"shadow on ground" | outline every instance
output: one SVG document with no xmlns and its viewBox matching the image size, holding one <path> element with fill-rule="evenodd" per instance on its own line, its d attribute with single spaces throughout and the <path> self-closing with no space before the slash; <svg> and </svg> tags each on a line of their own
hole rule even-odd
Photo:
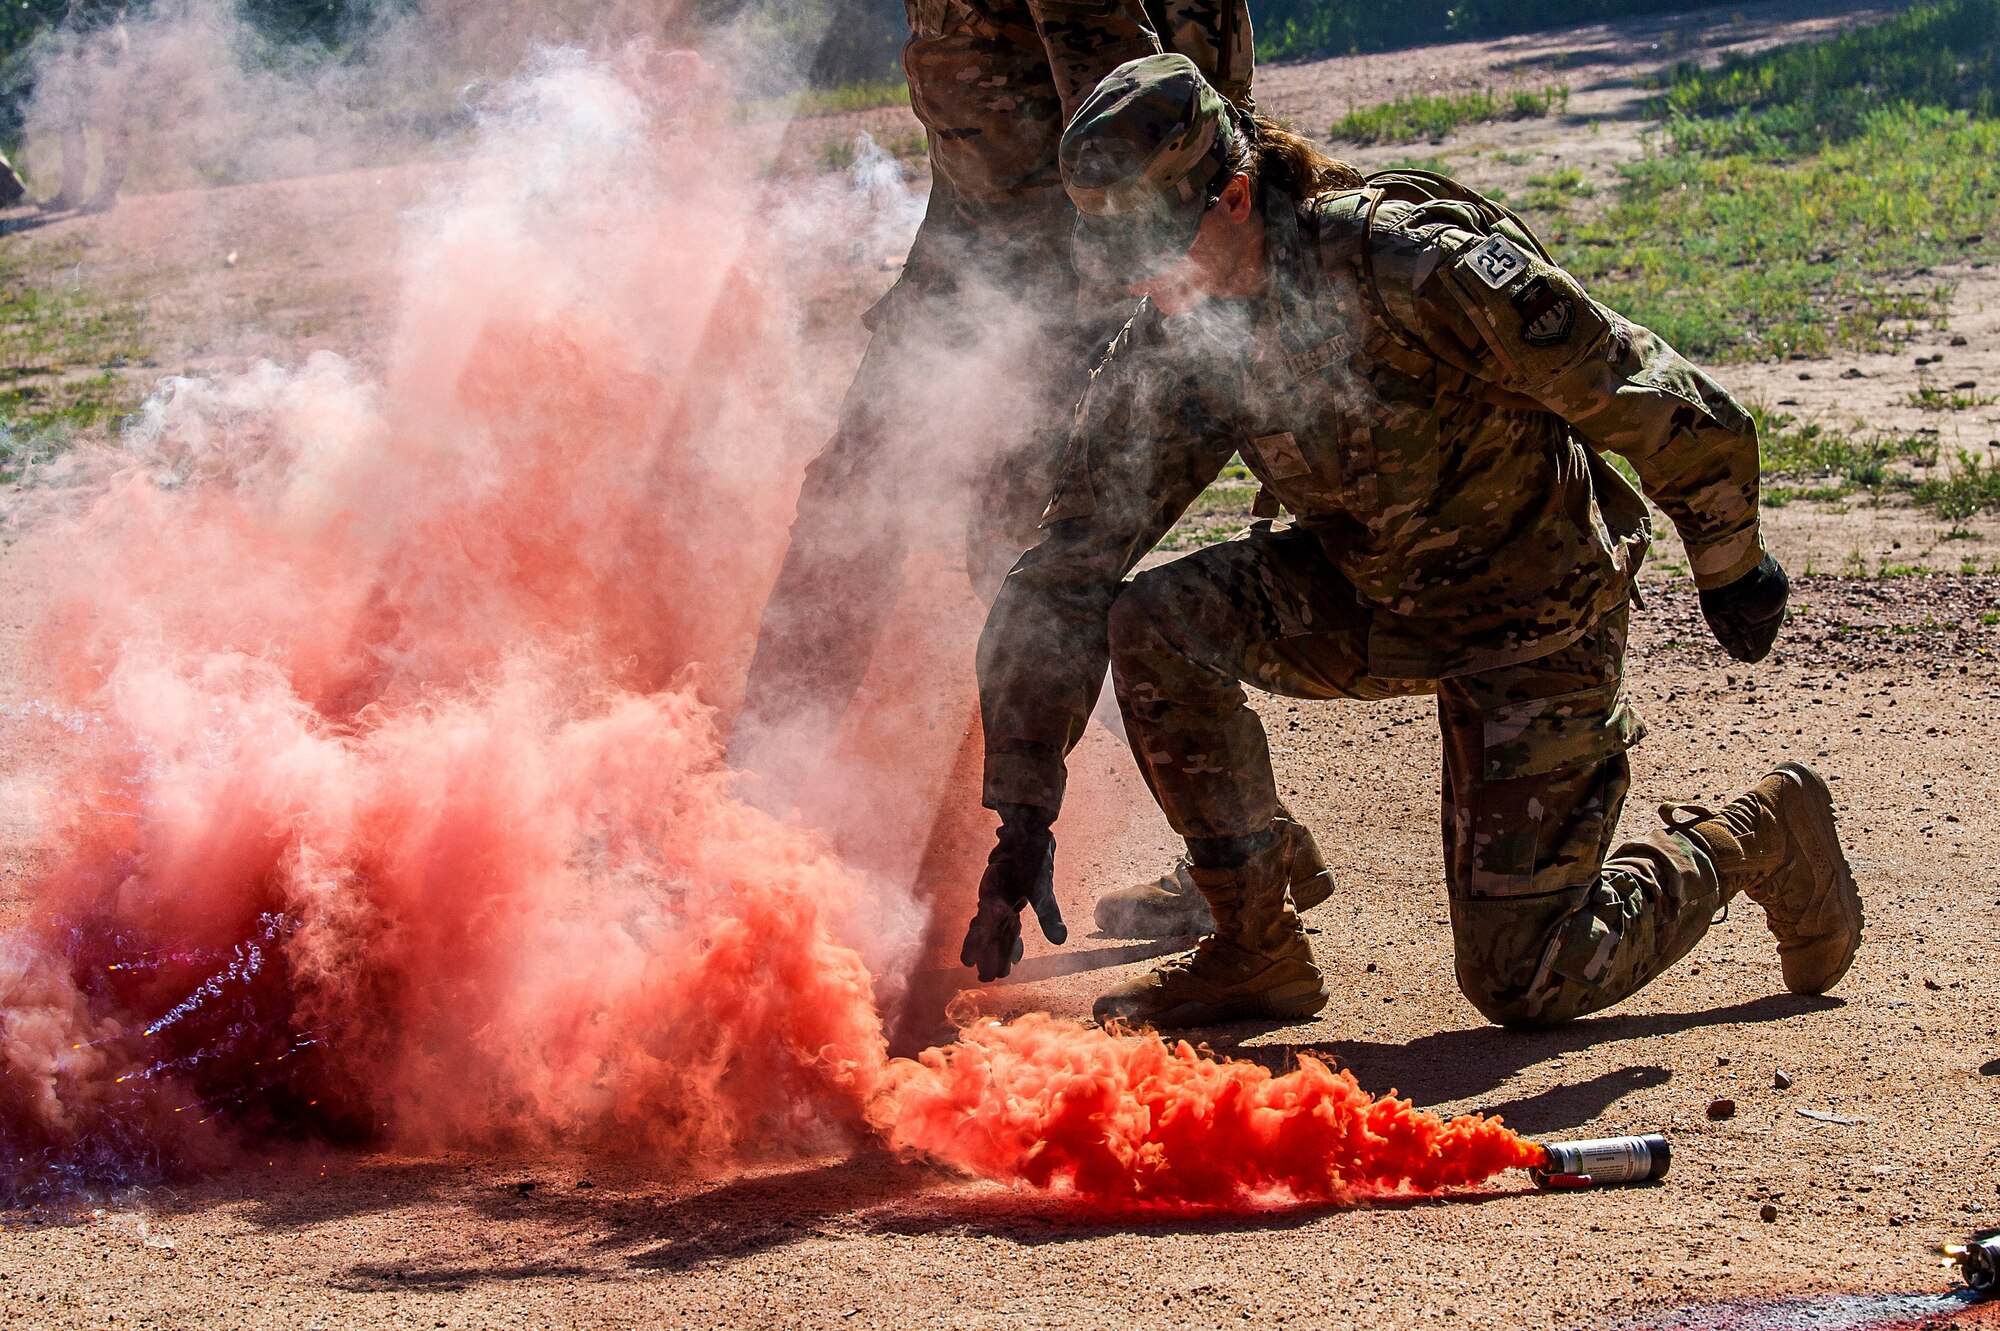
<svg viewBox="0 0 2000 1331">
<path fill-rule="evenodd" d="M 1672 1075 L 1659 1066 L 1637 1064 L 1517 1100 L 1481 1102 L 1482 1098 L 1525 1069 L 1558 1056 L 1590 1048 L 1675 1034 L 1701 1026 L 1769 1022 L 1842 1006 L 1840 999 L 1780 994 L 1722 1007 L 1675 1013 L 1611 1015 L 1581 1020 L 1547 1030 L 1513 1030 L 1482 1026 L 1440 1032 L 1402 1044 L 1347 1040 L 1301 1045 L 1253 1045 L 1245 1042 L 1276 1028 L 1238 1026 L 1207 1042 L 1219 1054 L 1256 1061 L 1278 1072 L 1292 1065 L 1299 1053 L 1316 1054 L 1352 1071 L 1363 1086 L 1377 1093 L 1394 1092 L 1422 1106 L 1471 1101 L 1482 1112 L 1505 1114 L 1510 1125 L 1527 1132 L 1548 1132 L 1570 1128 L 1599 1116 L 1626 1093 L 1664 1083 Z"/>
</svg>

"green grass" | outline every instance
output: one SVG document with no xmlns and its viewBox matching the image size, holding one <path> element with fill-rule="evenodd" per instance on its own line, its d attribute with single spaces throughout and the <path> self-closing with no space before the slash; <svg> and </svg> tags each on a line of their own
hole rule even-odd
<svg viewBox="0 0 2000 1331">
<path fill-rule="evenodd" d="M 1957 522 L 1981 512 L 2000 511 L 2000 467 L 1976 454 L 1961 451 L 1943 477 L 1927 478 L 1915 485 L 1913 495 L 1916 500 L 1946 520 Z"/>
<path fill-rule="evenodd" d="M 1938 444 L 1934 435 L 1883 432 L 1857 435 L 1811 423 L 1802 423 L 1790 414 L 1768 411 L 1753 404 L 1750 409 L 1758 425 L 1762 470 L 1766 476 L 1833 483 L 1837 486 L 1879 490 L 1905 484 L 1905 466 L 1930 467 L 1937 463 Z M 1816 494 L 1794 494 L 1799 498 L 1840 498 L 1823 485 Z"/>
<path fill-rule="evenodd" d="M 796 95 L 791 104 L 791 112 L 798 117 L 813 117 L 908 104 L 909 94 L 907 84 L 900 78 L 848 83 L 831 88 L 815 89 Z"/>
<path fill-rule="evenodd" d="M 1862 490 L 1877 498 L 1900 494 L 1954 526 L 1947 536 L 1962 539 L 1972 533 L 1958 524 L 1981 512 L 2000 512 L 2000 468 L 1981 454 L 1961 451 L 1936 475 L 1940 449 L 1935 434 L 1900 434 L 1886 431 L 1859 435 L 1799 421 L 1789 414 L 1769 412 L 1753 404 L 1750 409 L 1757 422 L 1765 482 L 1759 501 L 1766 507 L 1779 508 L 1795 500 L 1837 503 Z"/>
<path fill-rule="evenodd" d="M 1616 203 L 1576 232 L 1565 258 L 1611 304 L 1697 358 L 1720 360 L 1827 354 L 1838 348 L 1880 349 L 1943 320 L 1952 288 L 1919 270 L 2000 249 L 2000 145 L 2000 123 L 1937 108 L 1899 107 L 1874 112 L 1856 137 L 1794 162 L 1777 163 L 1751 156 L 1672 152 L 1630 166 Z"/>
<path fill-rule="evenodd" d="M 1598 189 L 1577 168 L 1565 166 L 1547 173 L 1529 176 L 1526 182 L 1528 189 L 1519 202 L 1526 208 L 1551 213 L 1565 213 L 1573 201 L 1594 197 Z"/>
<path fill-rule="evenodd" d="M 1994 404 L 2000 397 L 1978 393 L 1974 384 L 1960 383 L 1948 389 L 1937 385 L 1926 375 L 1919 372 L 1919 387 L 1907 395 L 1908 404 L 1922 410 L 1936 412 L 1956 412 Z"/>
<path fill-rule="evenodd" d="M 1490 89 L 1454 95 L 1415 95 L 1351 111 L 1331 126 L 1330 138 L 1360 144 L 1411 142 L 1441 137 L 1465 124 L 1500 120 L 1544 117 L 1567 107 L 1569 95 L 1568 85 L 1555 85 L 1539 90 L 1521 90 L 1499 98 Z"/>
<path fill-rule="evenodd" d="M 1226 539 L 1248 524 L 1252 505 L 1260 486 L 1240 457 L 1236 457 L 1207 489 L 1197 498 L 1183 517 L 1161 542 L 1158 548 L 1167 551 L 1186 551 Z"/>
<path fill-rule="evenodd" d="M 1784 48 L 1708 70 L 1677 69 L 1657 109 L 1668 118 L 1659 151 L 1629 168 L 1612 208 L 1572 230 L 1565 258 L 1614 307 L 1659 331 L 1683 351 L 1706 361 L 1824 354 L 1839 348 L 1880 349 L 1944 320 L 1952 288 L 1927 272 L 1933 266 L 2000 252 L 2000 123 L 1992 119 L 2000 45 L 2000 0 L 1945 0 L 1920 6 L 1873 28 L 1813 45 Z"/>
<path fill-rule="evenodd" d="M 0 483 L 16 480 L 26 465 L 57 453 L 74 434 L 130 411 L 144 395 L 137 379 L 123 371 L 147 360 L 143 313 L 137 306 L 88 287 L 82 277 L 83 244 L 74 240 L 36 244 L 0 241 Z"/>
<path fill-rule="evenodd" d="M 1669 119 L 1669 136 L 1679 148 L 1707 153 L 1788 156 L 1863 135 L 1873 112 L 1892 105 L 1919 105 L 1992 116 L 2000 80 L 2000 0 L 1948 0 L 1920 5 L 1884 23 L 1829 39 L 1730 60 L 1709 71 L 1686 64 L 1675 69 L 1656 111 Z"/>
</svg>

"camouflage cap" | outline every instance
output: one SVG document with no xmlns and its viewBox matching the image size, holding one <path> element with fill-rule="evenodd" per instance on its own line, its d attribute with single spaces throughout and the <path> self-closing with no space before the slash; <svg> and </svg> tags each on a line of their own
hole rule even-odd
<svg viewBox="0 0 2000 1331">
<path fill-rule="evenodd" d="M 1060 165 L 1067 194 L 1080 212 L 1073 235 L 1073 261 L 1085 280 L 1124 285 L 1152 276 L 1176 264 L 1191 248 L 1208 204 L 1204 193 L 1230 159 L 1240 132 L 1228 103 L 1202 77 L 1194 63 L 1183 55 L 1164 53 L 1126 62 L 1104 78 L 1076 113 L 1060 141 Z"/>
</svg>

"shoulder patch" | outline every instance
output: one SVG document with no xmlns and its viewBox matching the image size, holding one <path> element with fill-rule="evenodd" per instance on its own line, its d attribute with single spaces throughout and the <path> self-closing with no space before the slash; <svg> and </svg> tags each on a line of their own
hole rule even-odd
<svg viewBox="0 0 2000 1331">
<path fill-rule="evenodd" d="M 1490 236 L 1468 252 L 1468 262 L 1472 272 L 1490 288 L 1498 290 L 1529 271 L 1529 257 L 1513 242 L 1503 235 L 1496 234 Z"/>
<path fill-rule="evenodd" d="M 1510 301 L 1520 313 L 1524 338 L 1529 344 L 1542 347 L 1558 345 L 1566 341 L 1575 323 L 1576 307 L 1574 299 L 1544 276 L 1538 275 L 1522 286 Z"/>
</svg>

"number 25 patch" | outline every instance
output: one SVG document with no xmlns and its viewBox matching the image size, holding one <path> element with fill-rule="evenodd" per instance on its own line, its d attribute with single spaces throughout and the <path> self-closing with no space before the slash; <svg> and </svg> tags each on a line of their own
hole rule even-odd
<svg viewBox="0 0 2000 1331">
<path fill-rule="evenodd" d="M 1529 270 L 1528 256 L 1517 246 L 1503 235 L 1493 235 L 1473 250 L 1471 268 L 1491 289 L 1500 289 Z"/>
</svg>

